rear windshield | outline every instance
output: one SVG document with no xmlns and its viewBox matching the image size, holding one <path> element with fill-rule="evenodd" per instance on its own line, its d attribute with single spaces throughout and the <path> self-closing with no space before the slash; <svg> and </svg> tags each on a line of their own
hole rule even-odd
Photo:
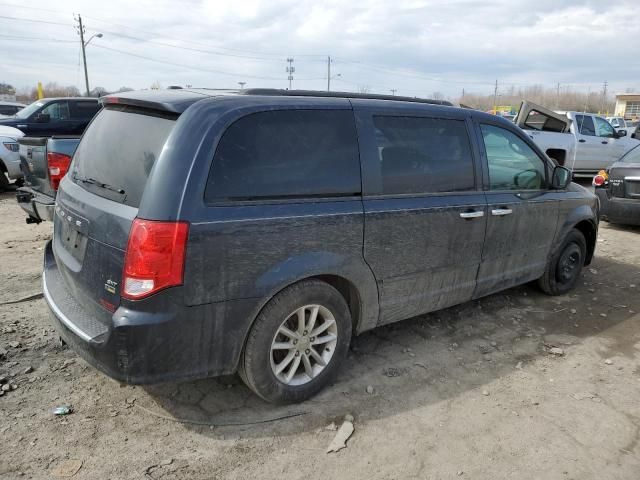
<svg viewBox="0 0 640 480">
<path fill-rule="evenodd" d="M 70 174 L 72 181 L 94 194 L 131 206 L 138 207 L 150 172 L 156 160 L 160 154 L 169 134 L 175 123 L 175 117 L 153 113 L 128 106 L 114 106 L 102 110 L 86 130 L 75 153 Z"/>
</svg>

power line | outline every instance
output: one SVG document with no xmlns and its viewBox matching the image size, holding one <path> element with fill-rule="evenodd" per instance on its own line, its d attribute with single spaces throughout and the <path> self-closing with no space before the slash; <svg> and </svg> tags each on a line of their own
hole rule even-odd
<svg viewBox="0 0 640 480">
<path fill-rule="evenodd" d="M 50 38 L 40 37 L 27 37 L 23 36 L 11 35 L 0 34 L 0 37 L 4 38 L 20 40 L 36 40 L 53 42 L 68 43 L 76 43 L 76 40 L 70 40 Z"/>
<path fill-rule="evenodd" d="M 69 27 L 73 25 L 66 23 L 49 21 L 43 20 L 31 19 L 16 17 L 0 15 L 0 19 L 5 19 L 17 21 L 31 22 L 36 23 L 40 23 L 65 26 Z"/>
<path fill-rule="evenodd" d="M 238 77 L 238 76 L 255 79 L 281 81 L 282 79 L 278 77 L 274 77 L 253 75 L 242 74 L 218 70 L 209 69 L 178 63 L 171 62 L 158 59 L 116 49 L 102 45 L 92 44 L 94 48 L 98 48 L 119 53 L 121 54 L 130 56 L 168 65 L 211 73 L 222 75 Z M 315 78 L 303 78 L 299 80 L 319 80 L 324 78 L 322 77 Z"/>
</svg>

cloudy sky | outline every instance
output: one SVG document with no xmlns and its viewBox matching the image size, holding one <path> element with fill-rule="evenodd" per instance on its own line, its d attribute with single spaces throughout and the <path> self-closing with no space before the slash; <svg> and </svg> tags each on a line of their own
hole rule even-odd
<svg viewBox="0 0 640 480">
<path fill-rule="evenodd" d="M 332 56 L 332 89 L 356 91 L 366 86 L 371 92 L 429 96 L 438 91 L 455 98 L 462 92 L 492 93 L 496 78 L 501 88 L 539 84 L 551 87 L 558 83 L 583 91 L 601 90 L 605 79 L 611 91 L 640 90 L 640 63 L 637 56 L 640 31 L 637 0 L 596 1 L 564 0 L 359 0 L 231 0 L 173 1 L 69 0 L 17 2 L 0 0 L 0 80 L 19 88 L 52 81 L 83 87 L 79 37 L 74 29 L 74 14 L 81 14 L 88 36 L 102 32 L 103 38 L 93 38 L 87 50 L 90 85 L 114 90 L 122 86 L 147 89 L 152 83 L 234 88 L 242 81 L 249 87 L 287 87 L 286 57 L 294 58 L 294 88 L 327 89 L 327 56 Z"/>
</svg>

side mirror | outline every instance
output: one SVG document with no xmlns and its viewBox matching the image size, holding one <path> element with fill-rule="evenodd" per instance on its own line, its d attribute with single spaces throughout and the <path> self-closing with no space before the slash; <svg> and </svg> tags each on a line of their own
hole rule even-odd
<svg viewBox="0 0 640 480">
<path fill-rule="evenodd" d="M 50 122 L 50 116 L 49 114 L 41 113 L 36 115 L 35 120 L 36 123 L 46 123 Z"/>
<path fill-rule="evenodd" d="M 623 137 L 627 136 L 627 131 L 623 129 L 617 131 L 617 136 L 619 137 Z"/>
<path fill-rule="evenodd" d="M 570 170 L 562 166 L 556 166 L 553 171 L 552 180 L 552 188 L 559 190 L 565 189 L 571 183 L 571 179 L 572 175 Z"/>
</svg>

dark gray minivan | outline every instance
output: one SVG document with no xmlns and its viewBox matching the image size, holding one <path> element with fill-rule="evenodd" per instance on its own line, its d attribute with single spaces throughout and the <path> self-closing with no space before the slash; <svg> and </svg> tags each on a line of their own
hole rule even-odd
<svg viewBox="0 0 640 480">
<path fill-rule="evenodd" d="M 43 280 L 45 297 L 62 337 L 89 362 L 108 375 L 124 382 L 145 383 L 239 373 L 249 387 L 264 399 L 279 402 L 303 401 L 335 379 L 352 336 L 381 325 L 458 304 L 536 279 L 548 294 L 562 294 L 574 287 L 583 266 L 591 261 L 596 243 L 599 204 L 593 194 L 570 181 L 569 171 L 552 163 L 518 127 L 498 117 L 471 110 L 407 99 L 273 90 L 247 90 L 240 93 L 199 90 L 129 92 L 103 97 L 104 107 L 84 133 L 66 177 L 61 182 L 56 203 L 53 240 L 46 247 Z"/>
</svg>

